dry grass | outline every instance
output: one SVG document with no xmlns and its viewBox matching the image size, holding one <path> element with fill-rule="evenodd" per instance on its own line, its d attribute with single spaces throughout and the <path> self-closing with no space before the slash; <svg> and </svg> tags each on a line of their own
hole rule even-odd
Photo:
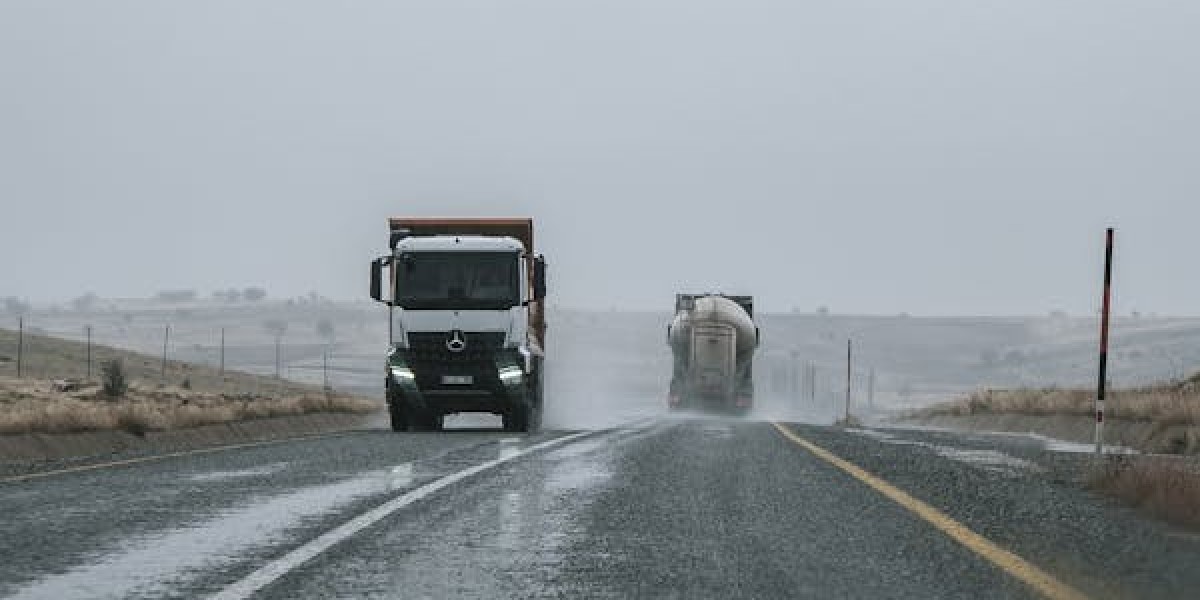
<svg viewBox="0 0 1200 600">
<path fill-rule="evenodd" d="M 1019 414 L 1043 416 L 1060 415 L 1092 416 L 1095 392 L 1088 390 L 1051 389 L 1020 389 L 1016 390 L 988 390 L 976 392 L 956 401 L 937 405 L 918 411 L 915 416 L 963 416 L 983 414 Z M 1107 415 L 1112 419 L 1149 422 L 1162 427 L 1177 425 L 1200 425 L 1200 389 L 1193 380 L 1183 384 L 1116 391 L 1110 395 L 1107 404 Z"/>
<path fill-rule="evenodd" d="M 131 381 L 150 382 L 181 386 L 186 382 L 192 389 L 217 393 L 242 392 L 273 392 L 280 396 L 320 392 L 320 387 L 232 370 L 221 371 L 213 367 L 179 361 L 168 361 L 164 375 L 161 358 L 97 344 L 92 347 L 92 362 L 91 381 L 101 381 L 101 365 L 114 360 L 121 362 L 127 379 Z M 26 332 L 24 342 L 24 376 L 48 379 L 68 378 L 87 379 L 87 347 L 83 343 Z M 0 377 L 16 375 L 15 351 L 17 344 L 17 333 L 0 327 Z"/>
<path fill-rule="evenodd" d="M 1151 515 L 1169 522 L 1200 529 L 1200 466 L 1196 463 L 1152 457 L 1111 456 L 1103 467 L 1098 468 L 1089 481 L 1092 488 L 1118 498 L 1123 502 Z"/>
<path fill-rule="evenodd" d="M 368 413 L 380 410 L 379 402 L 351 396 L 313 392 L 294 394 L 278 398 L 245 394 L 227 394 L 187 390 L 179 387 L 144 386 L 135 382 L 123 398 L 111 399 L 104 395 L 99 385 L 91 383 L 74 392 L 57 392 L 50 381 L 0 377 L 0 434 L 43 433 L 66 433 L 111 430 L 123 430 L 138 434 L 153 431 L 178 429 L 262 418 L 320 413 Z"/>
<path fill-rule="evenodd" d="M 1112 455 L 1091 474 L 1088 482 L 1091 488 L 1112 496 L 1148 514 L 1175 524 L 1200 528 L 1200 461 L 1182 457 Z M 1149 423 L 1153 431 L 1163 434 L 1118 442 L 1152 452 L 1188 453 L 1200 448 L 1200 374 L 1186 381 L 1143 388 L 1118 390 L 1110 394 L 1106 407 L 1108 419 L 1119 424 Z M 916 411 L 912 417 L 996 415 L 1067 416 L 1093 417 L 1095 392 L 1089 389 L 1044 389 L 990 390 L 976 392 L 957 400 Z"/>
<path fill-rule="evenodd" d="M 85 432 L 89 431 L 124 430 L 136 433 L 192 427 L 261 418 L 327 412 L 368 413 L 381 409 L 379 402 L 341 394 L 326 394 L 318 387 L 235 371 L 220 372 L 210 367 L 169 360 L 164 380 L 160 359 L 96 344 L 92 349 L 94 371 L 92 379 L 86 380 L 86 346 L 77 342 L 26 333 L 27 369 L 45 378 L 16 378 L 12 351 L 0 352 L 0 434 Z M 121 362 L 130 385 L 127 393 L 117 400 L 103 395 L 99 366 L 113 359 Z M 83 382 L 78 392 L 56 392 L 50 378 L 74 378 Z M 15 348 L 16 333 L 0 328 L 0 348 Z"/>
</svg>

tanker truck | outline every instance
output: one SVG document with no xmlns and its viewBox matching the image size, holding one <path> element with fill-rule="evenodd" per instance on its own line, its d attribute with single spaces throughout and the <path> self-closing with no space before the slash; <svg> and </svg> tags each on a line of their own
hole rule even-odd
<svg viewBox="0 0 1200 600">
<path fill-rule="evenodd" d="M 389 220 L 389 253 L 371 262 L 370 296 L 389 307 L 389 345 L 385 373 L 386 397 L 393 431 L 441 430 L 446 415 L 465 412 L 485 412 L 501 416 L 505 431 L 532 431 L 538 428 L 542 411 L 545 332 L 546 263 L 542 256 L 535 254 L 532 218 L 393 218 Z"/>
<path fill-rule="evenodd" d="M 749 296 L 729 296 L 718 294 L 677 294 L 675 314 L 668 328 L 668 342 L 673 354 L 673 370 L 669 393 L 669 405 L 671 409 L 693 408 L 743 414 L 749 412 L 753 404 L 753 354 L 758 345 L 759 332 L 753 320 L 753 298 Z"/>
</svg>

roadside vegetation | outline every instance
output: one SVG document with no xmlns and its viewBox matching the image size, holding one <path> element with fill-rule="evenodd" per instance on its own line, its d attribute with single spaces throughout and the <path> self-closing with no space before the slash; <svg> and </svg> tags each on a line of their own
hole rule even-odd
<svg viewBox="0 0 1200 600">
<path fill-rule="evenodd" d="M 1106 418 L 1114 427 L 1115 442 L 1149 452 L 1175 454 L 1200 454 L 1200 373 L 1182 381 L 1149 387 L 1115 390 L 1109 394 L 1106 410 Z M 978 391 L 956 400 L 922 409 L 906 416 L 910 418 L 951 417 L 964 417 L 984 415 L 1022 415 L 1046 417 L 1093 417 L 1095 394 L 1094 390 L 1046 388 L 1041 389 L 991 390 Z M 1119 436 L 1121 425 L 1137 426 L 1145 432 Z"/>
<path fill-rule="evenodd" d="M 26 347 L 35 349 L 36 362 L 28 369 L 36 375 L 16 378 L 12 355 L 0 352 L 0 434 L 49 433 L 74 433 L 91 431 L 124 430 L 137 434 L 264 418 L 319 413 L 370 413 L 382 409 L 377 401 L 274 378 L 232 371 L 221 372 L 205 366 L 168 360 L 164 374 L 161 359 L 103 346 L 92 346 L 93 376 L 87 376 L 86 347 L 76 342 L 26 333 Z M 0 348 L 13 338 L 16 333 L 0 329 Z"/>
<path fill-rule="evenodd" d="M 1200 464 L 1193 461 L 1157 456 L 1115 455 L 1108 456 L 1104 465 L 1096 468 L 1087 479 L 1090 488 L 1115 497 L 1123 502 L 1157 518 L 1195 529 L 1200 529 Z"/>
<path fill-rule="evenodd" d="M 1103 462 L 1090 467 L 1084 479 L 1089 488 L 1113 497 L 1151 516 L 1179 525 L 1200 529 L 1200 433 L 1200 373 L 1185 380 L 1141 388 L 1116 390 L 1109 395 L 1106 414 L 1110 441 L 1152 454 L 1132 455 L 1108 455 Z M 979 391 L 962 398 L 916 411 L 908 418 L 1001 416 L 1014 415 L 1055 418 L 1093 419 L 1095 390 L 1049 388 L 1044 389 L 990 390 Z"/>
<path fill-rule="evenodd" d="M 74 433 L 91 431 L 122 430 L 137 434 L 153 431 L 179 429 L 263 418 L 321 413 L 371 413 L 380 409 L 379 402 L 351 396 L 318 392 L 295 393 L 282 397 L 232 393 L 198 392 L 178 386 L 149 385 L 134 381 L 119 397 L 108 394 L 103 383 L 87 383 L 69 391 L 61 391 L 59 382 L 10 377 L 0 377 L 0 434 L 45 433 Z"/>
<path fill-rule="evenodd" d="M 986 390 L 974 392 L 961 399 L 920 410 L 919 414 L 931 416 L 964 416 L 980 414 L 1022 414 L 1043 416 L 1056 415 L 1092 416 L 1095 390 L 1046 388 L 1044 389 Z M 1112 391 L 1108 399 L 1109 416 L 1116 419 L 1153 422 L 1164 426 L 1200 423 L 1200 387 L 1196 376 L 1186 382 L 1176 385 Z"/>
</svg>

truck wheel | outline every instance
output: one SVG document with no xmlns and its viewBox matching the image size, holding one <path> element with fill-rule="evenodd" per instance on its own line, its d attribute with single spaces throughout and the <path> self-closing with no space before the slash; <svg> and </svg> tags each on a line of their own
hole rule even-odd
<svg viewBox="0 0 1200 600">
<path fill-rule="evenodd" d="M 542 426 L 543 407 L 540 404 L 533 408 L 528 419 L 528 426 L 526 430 L 530 433 L 536 433 L 541 430 Z"/>
<path fill-rule="evenodd" d="M 407 432 L 409 423 L 405 409 L 400 403 L 388 403 L 389 410 L 390 424 L 392 431 L 397 432 Z"/>
<path fill-rule="evenodd" d="M 411 430 L 415 432 L 424 432 L 441 431 L 444 423 L 444 415 L 427 412 L 415 412 L 409 415 L 409 421 L 411 426 Z"/>
<path fill-rule="evenodd" d="M 544 379 L 540 365 L 535 376 L 534 384 L 530 392 L 529 397 L 528 421 L 526 430 L 532 433 L 540 432 L 542 425 L 542 419 L 544 411 Z"/>
<path fill-rule="evenodd" d="M 428 430 L 438 432 L 443 431 L 445 415 L 439 414 L 430 414 L 428 420 Z"/>
<path fill-rule="evenodd" d="M 521 406 L 515 407 L 506 412 L 502 415 L 503 429 L 507 432 L 521 432 L 528 431 L 529 421 L 529 410 L 527 405 L 522 404 Z"/>
</svg>

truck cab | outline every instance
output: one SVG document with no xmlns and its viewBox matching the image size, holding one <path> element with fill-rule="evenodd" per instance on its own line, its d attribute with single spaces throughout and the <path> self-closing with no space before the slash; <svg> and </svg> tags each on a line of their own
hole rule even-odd
<svg viewBox="0 0 1200 600">
<path fill-rule="evenodd" d="M 545 261 L 532 253 L 532 221 L 528 219 L 391 219 L 390 253 L 371 262 L 371 297 L 389 307 L 389 345 L 385 383 L 392 430 L 441 430 L 446 415 L 465 412 L 482 412 L 500 415 L 506 431 L 533 431 L 540 425 L 543 397 Z"/>
</svg>

